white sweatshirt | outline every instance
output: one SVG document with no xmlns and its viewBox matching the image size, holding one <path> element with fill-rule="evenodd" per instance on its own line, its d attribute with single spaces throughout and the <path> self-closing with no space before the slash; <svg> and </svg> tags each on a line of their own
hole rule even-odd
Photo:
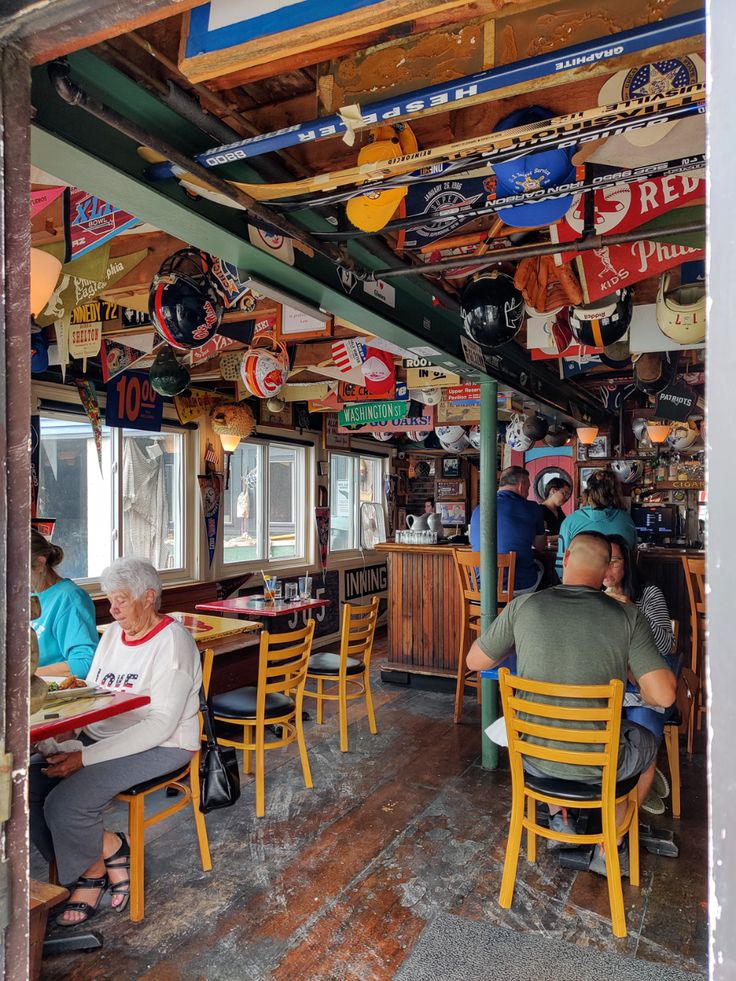
<svg viewBox="0 0 736 981">
<path fill-rule="evenodd" d="M 98 742 L 82 750 L 82 761 L 85 766 L 140 753 L 156 747 L 171 747 L 195 751 L 199 746 L 199 723 L 197 715 L 201 682 L 201 666 L 199 653 L 191 635 L 181 624 L 165 616 L 159 624 L 144 637 L 136 641 L 126 641 L 122 629 L 117 622 L 107 628 L 98 646 L 86 680 L 88 684 L 123 692 L 150 695 L 150 704 L 90 725 L 83 731 Z"/>
</svg>

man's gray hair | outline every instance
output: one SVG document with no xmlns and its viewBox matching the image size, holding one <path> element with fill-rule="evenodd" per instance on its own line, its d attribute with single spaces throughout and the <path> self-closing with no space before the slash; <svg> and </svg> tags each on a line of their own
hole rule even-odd
<svg viewBox="0 0 736 981">
<path fill-rule="evenodd" d="M 526 468 L 519 466 L 510 466 L 501 472 L 498 482 L 499 489 L 505 486 L 515 486 L 519 484 L 524 477 L 529 477 L 529 472 Z"/>
<path fill-rule="evenodd" d="M 157 571 L 149 561 L 135 558 L 120 558 L 104 569 L 101 575 L 101 584 L 104 591 L 108 595 L 113 592 L 128 592 L 133 599 L 137 599 L 150 589 L 155 591 L 154 609 L 158 610 L 160 606 L 162 589 L 162 581 Z"/>
</svg>

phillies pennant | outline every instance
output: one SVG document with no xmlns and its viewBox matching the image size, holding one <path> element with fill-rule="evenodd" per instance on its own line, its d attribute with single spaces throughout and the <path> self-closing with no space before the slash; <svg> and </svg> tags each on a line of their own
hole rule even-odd
<svg viewBox="0 0 736 981">
<path fill-rule="evenodd" d="M 64 193 L 65 186 L 59 187 L 47 187 L 40 189 L 30 191 L 31 219 L 48 207 Z"/>
<path fill-rule="evenodd" d="M 64 229 L 66 248 L 65 261 L 69 262 L 102 245 L 123 231 L 139 223 L 139 219 L 91 194 L 76 188 L 66 188 L 64 194 Z"/>
</svg>

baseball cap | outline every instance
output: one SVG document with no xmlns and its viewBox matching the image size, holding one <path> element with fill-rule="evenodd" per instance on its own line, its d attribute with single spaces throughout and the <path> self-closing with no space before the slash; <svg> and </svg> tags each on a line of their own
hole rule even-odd
<svg viewBox="0 0 736 981">
<path fill-rule="evenodd" d="M 404 186 L 380 191 L 372 190 L 367 184 L 367 190 L 358 196 L 351 198 L 346 205 L 346 213 L 349 220 L 355 227 L 368 232 L 380 231 L 392 218 L 408 191 L 408 187 Z M 372 129 L 373 141 L 362 148 L 358 155 L 358 165 L 387 160 L 393 157 L 416 152 L 418 148 L 416 137 L 410 127 L 406 124 L 398 133 L 392 126 L 384 125 Z"/>
<path fill-rule="evenodd" d="M 498 197 L 534 190 L 553 187 L 575 179 L 575 168 L 572 162 L 573 149 L 552 149 L 524 155 L 509 161 L 492 165 L 497 181 L 496 189 Z M 511 227 L 527 228 L 554 224 L 564 216 L 572 202 L 573 194 L 535 203 L 519 205 L 498 211 L 498 217 Z M 533 105 L 513 112 L 501 119 L 494 128 L 494 133 L 552 119 L 554 114 L 544 107 Z"/>
<path fill-rule="evenodd" d="M 701 57 L 695 53 L 678 58 L 673 58 L 641 65 L 617 72 L 604 83 L 599 93 L 599 105 L 608 105 L 647 95 L 664 95 L 684 87 L 705 82 L 705 66 Z M 663 122 L 626 133 L 624 138 L 634 146 L 650 146 L 657 143 L 675 127 L 679 127 L 680 121 Z"/>
</svg>

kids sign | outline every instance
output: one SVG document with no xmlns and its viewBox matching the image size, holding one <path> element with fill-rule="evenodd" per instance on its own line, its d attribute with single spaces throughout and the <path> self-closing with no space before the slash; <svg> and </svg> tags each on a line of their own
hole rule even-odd
<svg viewBox="0 0 736 981">
<path fill-rule="evenodd" d="M 147 372 L 127 371 L 110 382 L 106 388 L 107 397 L 105 423 L 108 427 L 129 428 L 141 430 L 159 432 L 161 428 L 163 405 L 163 398 L 152 388 Z"/>
</svg>

